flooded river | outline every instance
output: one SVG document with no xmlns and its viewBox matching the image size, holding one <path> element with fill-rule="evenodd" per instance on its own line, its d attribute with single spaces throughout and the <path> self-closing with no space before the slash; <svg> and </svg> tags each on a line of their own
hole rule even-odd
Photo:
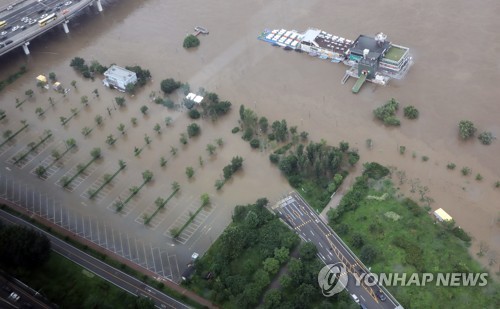
<svg viewBox="0 0 500 309">
<path fill-rule="evenodd" d="M 500 2 L 492 0 L 477 2 L 461 0 L 433 1 L 406 1 L 388 0 L 371 2 L 335 1 L 207 1 L 122 0 L 106 2 L 102 14 L 91 8 L 81 17 L 71 22 L 68 36 L 60 28 L 30 43 L 31 56 L 26 57 L 21 49 L 0 58 L 0 78 L 4 78 L 24 63 L 30 72 L 0 93 L 1 105 L 10 104 L 28 88 L 34 88 L 34 77 L 41 73 L 55 72 L 68 85 L 73 78 L 80 83 L 79 93 L 90 93 L 96 87 L 102 92 L 100 102 L 110 102 L 115 95 L 104 89 L 99 81 L 85 83 L 69 66 L 70 59 L 77 56 L 107 64 L 138 65 L 151 70 L 154 81 L 132 99 L 134 112 L 147 101 L 149 92 L 159 90 L 159 81 L 168 77 L 189 82 L 193 90 L 203 86 L 238 105 L 243 104 L 272 120 L 284 118 L 308 132 L 313 140 L 324 139 L 334 144 L 344 139 L 360 150 L 362 161 L 377 161 L 405 171 L 408 178 L 419 180 L 430 189 L 429 195 L 434 199 L 433 209 L 442 207 L 476 240 L 470 252 L 475 254 L 480 240 L 488 243 L 491 250 L 500 254 L 500 190 L 493 187 L 494 182 L 500 181 L 500 140 L 486 147 L 476 139 L 464 142 L 458 138 L 458 121 L 465 119 L 473 121 L 479 131 L 489 131 L 500 137 L 500 74 L 500 33 Z M 351 93 L 352 79 L 345 85 L 339 84 L 346 67 L 296 53 L 288 53 L 257 40 L 257 35 L 265 28 L 305 29 L 315 27 L 353 40 L 360 34 L 386 33 L 390 41 L 411 48 L 415 62 L 406 78 L 381 88 L 367 83 L 357 95 Z M 239 140 L 228 144 L 214 164 L 206 164 L 202 169 L 208 176 L 191 184 L 201 192 L 213 189 L 213 180 L 234 154 L 243 155 L 250 168 L 233 182 L 240 182 L 236 192 L 226 191 L 220 198 L 226 204 L 250 202 L 261 196 L 278 197 L 289 188 L 277 171 L 271 168 L 266 154 L 254 153 Z M 403 119 L 401 128 L 387 128 L 373 119 L 372 110 L 393 96 L 404 106 L 413 104 L 421 112 L 418 120 Z M 229 132 L 237 123 L 238 114 L 234 110 L 230 116 L 214 125 L 205 123 L 209 133 L 182 160 L 181 166 L 195 162 L 209 140 L 219 137 L 236 140 Z M 200 37 L 201 45 L 195 50 L 187 51 L 182 48 L 182 39 L 197 25 L 208 28 L 210 35 Z M 71 126 L 65 134 L 80 135 L 81 126 Z M 143 131 L 135 131 L 129 138 L 142 142 Z M 472 174 L 464 178 L 459 170 L 465 166 L 472 168 Z M 52 114 L 44 124 L 58 121 L 59 114 Z M 148 124 L 139 124 L 141 130 L 150 130 L 155 122 Z M 370 138 L 375 146 L 369 151 L 364 144 Z M 128 123 L 133 111 L 127 111 L 122 122 Z M 399 155 L 399 145 L 407 146 L 406 155 Z M 445 167 L 452 161 L 458 166 L 451 172 Z M 184 128 L 183 124 L 173 129 L 177 134 Z M 430 158 L 426 163 L 421 160 L 422 155 Z M 479 172 L 484 180 L 474 180 Z M 91 145 L 96 139 L 81 142 Z M 486 256 L 480 262 L 487 264 Z"/>
</svg>

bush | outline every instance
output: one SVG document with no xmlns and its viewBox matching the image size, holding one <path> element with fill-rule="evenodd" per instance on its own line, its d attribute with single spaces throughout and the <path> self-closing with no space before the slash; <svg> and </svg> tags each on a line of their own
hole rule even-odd
<svg viewBox="0 0 500 309">
<path fill-rule="evenodd" d="M 469 167 L 463 167 L 461 171 L 462 175 L 466 176 L 470 174 L 471 170 Z"/>
<path fill-rule="evenodd" d="M 194 137 L 200 134 L 201 130 L 197 123 L 192 123 L 187 127 L 187 131 L 189 138 Z"/>
<path fill-rule="evenodd" d="M 486 131 L 479 134 L 478 138 L 484 146 L 485 145 L 490 145 L 495 138 L 491 132 L 486 132 Z"/>
<path fill-rule="evenodd" d="M 253 135 L 253 129 L 251 128 L 246 128 L 244 134 L 242 135 L 242 139 L 246 141 L 250 141 L 252 139 Z"/>
<path fill-rule="evenodd" d="M 269 157 L 271 162 L 275 164 L 278 164 L 280 159 L 280 156 L 277 154 L 273 154 L 275 153 L 271 154 L 270 155 Z"/>
<path fill-rule="evenodd" d="M 195 109 L 191 109 L 188 114 L 191 119 L 196 119 L 200 118 L 200 113 Z"/>
<path fill-rule="evenodd" d="M 234 134 L 235 134 L 239 132 L 240 130 L 240 128 L 239 127 L 235 127 L 230 131 Z"/>
<path fill-rule="evenodd" d="M 471 121 L 467 120 L 463 120 L 459 122 L 459 132 L 462 139 L 467 139 L 473 136 L 476 130 L 473 123 Z"/>
<path fill-rule="evenodd" d="M 260 147 L 260 141 L 257 139 L 252 139 L 250 142 L 250 146 L 255 149 Z"/>
<path fill-rule="evenodd" d="M 447 166 L 447 168 L 451 170 L 455 169 L 456 165 L 457 164 L 452 163 L 448 163 Z"/>
<path fill-rule="evenodd" d="M 364 169 L 363 174 L 370 178 L 375 179 L 379 179 L 386 176 L 390 172 L 388 168 L 379 164 L 375 162 L 370 162 L 372 163 L 367 163 L 363 164 Z"/>
<path fill-rule="evenodd" d="M 404 155 L 405 151 L 406 151 L 406 147 L 404 146 L 400 146 L 399 149 L 400 154 L 403 155 Z"/>
<path fill-rule="evenodd" d="M 161 83 L 161 90 L 167 94 L 170 94 L 181 86 L 181 83 L 174 80 L 175 79 L 169 78 L 164 80 Z"/>
<path fill-rule="evenodd" d="M 408 118 L 409 119 L 414 119 L 418 118 L 419 114 L 419 111 L 413 106 L 411 105 L 404 108 L 404 117 Z"/>
<path fill-rule="evenodd" d="M 198 38 L 195 36 L 191 34 L 185 38 L 183 43 L 183 47 L 187 49 L 190 48 L 199 46 L 200 42 Z"/>
<path fill-rule="evenodd" d="M 385 125 L 395 126 L 399 126 L 400 125 L 400 121 L 397 117 L 393 116 L 385 117 L 383 121 Z"/>
</svg>

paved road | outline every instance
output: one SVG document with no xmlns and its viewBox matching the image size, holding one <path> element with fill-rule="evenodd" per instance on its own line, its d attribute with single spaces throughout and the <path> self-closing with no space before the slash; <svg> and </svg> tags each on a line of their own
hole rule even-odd
<svg viewBox="0 0 500 309">
<path fill-rule="evenodd" d="M 22 308 L 45 308 L 49 309 L 58 307 L 53 304 L 51 304 L 38 293 L 18 280 L 8 276 L 4 276 L 3 271 L 0 275 L 0 285 L 2 285 L 0 292 L 0 308 L 19 308 L 19 306 Z M 15 293 L 20 297 L 17 301 L 10 297 L 11 293 Z"/>
<path fill-rule="evenodd" d="M 52 28 L 68 20 L 80 11 L 91 4 L 95 0 L 46 0 L 39 2 L 35 0 L 27 0 L 14 4 L 10 4 L 3 8 L 0 8 L 0 20 L 7 22 L 6 26 L 0 29 L 0 56 L 16 48 L 38 36 L 46 32 Z M 58 17 L 44 26 L 40 26 L 38 22 L 43 14 L 50 14 L 55 13 Z M 34 21 L 31 24 L 22 20 L 25 17 Z M 16 26 L 20 27 L 13 31 Z M 8 9 L 11 5 L 13 8 Z"/>
<path fill-rule="evenodd" d="M 0 209 L 0 219 L 6 222 L 23 226 L 27 226 L 39 231 L 47 236 L 51 240 L 52 248 L 54 251 L 60 254 L 101 277 L 106 280 L 134 295 L 141 295 L 152 299 L 155 303 L 157 307 L 166 308 L 190 308 L 184 304 L 130 276 L 93 257 L 52 235 L 27 222 Z"/>
<path fill-rule="evenodd" d="M 396 308 L 400 305 L 391 294 L 383 287 L 378 285 L 371 287 L 363 285 L 359 286 L 354 285 L 356 281 L 353 273 L 359 274 L 363 272 L 369 275 L 369 272 L 359 259 L 355 256 L 343 242 L 328 225 L 324 223 L 312 208 L 302 199 L 298 193 L 293 192 L 273 206 L 273 210 L 289 225 L 293 228 L 298 235 L 304 240 L 315 244 L 318 250 L 318 257 L 326 264 L 333 264 L 339 262 L 343 262 L 347 267 L 349 280 L 346 288 L 351 295 L 354 294 L 359 298 L 360 302 L 368 308 Z M 382 290 L 387 299 L 383 302 L 379 300 L 375 293 Z"/>
</svg>

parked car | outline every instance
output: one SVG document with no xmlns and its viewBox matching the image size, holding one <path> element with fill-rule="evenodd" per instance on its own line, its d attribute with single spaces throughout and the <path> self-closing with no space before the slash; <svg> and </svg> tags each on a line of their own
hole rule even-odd
<svg viewBox="0 0 500 309">
<path fill-rule="evenodd" d="M 376 293 L 376 295 L 379 299 L 380 300 L 383 302 L 386 301 L 387 297 L 386 296 L 383 292 L 382 290 L 378 290 Z"/>
<path fill-rule="evenodd" d="M 11 31 L 13 32 L 17 31 L 20 27 L 16 25 L 16 26 L 13 27 Z"/>
</svg>

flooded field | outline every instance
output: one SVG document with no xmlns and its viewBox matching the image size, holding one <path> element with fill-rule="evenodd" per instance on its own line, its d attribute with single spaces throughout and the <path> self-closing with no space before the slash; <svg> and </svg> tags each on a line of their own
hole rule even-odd
<svg viewBox="0 0 500 309">
<path fill-rule="evenodd" d="M 405 171 L 408 179 L 419 179 L 434 200 L 433 209 L 443 207 L 475 240 L 470 252 L 475 256 L 480 242 L 488 243 L 491 255 L 500 254 L 500 189 L 494 189 L 493 183 L 500 180 L 500 141 L 484 147 L 477 139 L 464 142 L 458 138 L 458 121 L 465 119 L 473 121 L 479 131 L 490 131 L 500 136 L 498 89 L 500 62 L 496 59 L 500 49 L 499 25 L 500 4 L 496 1 L 446 1 L 427 3 L 416 1 L 390 1 L 356 4 L 351 1 L 279 1 L 207 2 L 199 1 L 107 1 L 102 14 L 91 8 L 80 18 L 71 22 L 68 36 L 60 28 L 30 43 L 31 56 L 27 57 L 20 50 L 0 58 L 0 79 L 4 78 L 24 64 L 30 71 L 0 94 L 0 101 L 9 118 L 0 124 L 0 131 L 16 130 L 21 119 L 27 119 L 30 126 L 2 156 L 2 163 L 48 128 L 54 132 L 54 144 L 70 137 L 77 139 L 78 151 L 70 156 L 62 169 L 47 181 L 40 181 L 27 171 L 37 166 L 34 161 L 22 170 L 14 170 L 19 177 L 52 191 L 80 212 L 106 218 L 118 229 L 125 222 L 144 238 L 157 243 L 165 242 L 165 233 L 187 209 L 183 206 L 207 191 L 213 198 L 215 209 L 205 223 L 197 230 L 204 240 L 195 243 L 196 236 L 186 243 L 181 254 L 186 259 L 194 249 L 205 250 L 229 222 L 232 208 L 235 204 L 248 203 L 264 195 L 274 201 L 290 188 L 276 169 L 270 166 L 267 154 L 254 151 L 230 130 L 237 124 L 239 103 L 272 120 L 285 118 L 290 125 L 297 125 L 315 140 L 324 139 L 333 144 L 345 139 L 360 151 L 362 161 L 376 161 Z M 367 83 L 357 96 L 351 93 L 352 79 L 345 85 L 339 84 L 346 67 L 296 53 L 288 53 L 256 40 L 263 28 L 281 28 L 300 30 L 315 27 L 352 39 L 360 35 L 383 31 L 391 41 L 411 48 L 416 62 L 405 79 L 380 88 Z M 183 148 L 177 139 L 190 121 L 182 111 L 172 112 L 150 103 L 148 96 L 151 91 L 159 91 L 159 82 L 168 76 L 189 83 L 192 89 L 205 88 L 234 103 L 233 113 L 215 123 L 199 121 L 203 134 Z M 112 102 L 117 93 L 104 88 L 99 80 L 85 81 L 68 66 L 74 56 L 107 64 L 139 65 L 151 71 L 154 80 L 132 98 L 127 98 L 127 108 L 115 111 Z M 404 105 L 414 104 L 421 112 L 418 120 L 402 120 L 401 128 L 387 128 L 373 119 L 372 110 L 393 96 Z M 48 97 L 57 95 L 36 89 L 35 78 L 38 74 L 55 72 L 59 80 L 68 87 L 71 80 L 76 80 L 78 89 L 72 91 L 40 120 L 35 113 L 37 106 L 48 107 Z M 134 221 L 150 208 L 156 197 L 169 194 L 171 181 L 178 181 L 182 188 L 177 204 L 166 210 L 165 218 L 152 230 Z M 104 157 L 95 163 L 97 169 L 70 194 L 53 184 L 74 166 L 88 161 L 92 147 L 101 147 Z M 118 158 L 127 161 L 128 166 L 107 196 L 97 203 L 89 203 L 81 196 L 92 183 L 117 166 Z M 142 181 L 141 172 L 150 168 L 155 174 L 154 181 L 143 189 L 129 213 L 124 218 L 106 209 L 116 197 Z M 223 192 L 216 192 L 213 183 L 220 176 L 222 168 L 236 154 L 245 158 L 244 171 L 224 187 Z M 189 52 L 181 47 L 185 35 L 198 25 L 208 28 L 211 34 L 201 37 L 201 47 Z M 88 95 L 92 102 L 63 128 L 58 117 L 70 115 L 70 108 L 81 108 L 81 95 Z M 209 158 L 205 150 L 206 144 L 219 137 L 227 141 L 215 158 Z M 80 132 L 85 125 L 91 127 L 96 114 L 108 117 L 101 128 L 96 128 L 86 139 Z M 161 136 L 154 133 L 153 126 L 168 116 L 174 119 L 172 127 L 164 127 Z M 179 154 L 170 160 L 165 169 L 159 168 L 159 157 L 170 157 L 170 146 L 179 147 Z M 24 90 L 35 89 L 35 96 L 16 110 L 15 99 L 24 97 Z M 133 154 L 133 148 L 142 146 L 144 134 L 148 134 L 153 141 L 137 158 Z M 104 142 L 109 133 L 119 137 L 115 147 L 108 147 Z M 194 179 L 188 181 L 184 172 L 188 165 L 197 169 Z M 127 134 L 121 138 L 116 128 L 122 122 L 127 128 Z M 41 161 L 50 154 L 52 145 L 33 160 Z M 140 105 L 149 105 L 150 111 L 146 117 L 139 112 Z M 463 177 L 459 170 L 466 166 L 472 169 L 471 175 Z M 458 166 L 453 172 L 445 168 L 450 161 Z M 407 147 L 406 155 L 400 155 L 398 149 L 402 145 Z M 487 267 L 490 259 L 487 255 L 479 260 Z M 370 138 L 374 146 L 370 151 L 364 144 Z M 129 123 L 132 117 L 139 119 L 136 128 Z M 206 163 L 201 168 L 197 162 L 200 154 Z M 92 91 L 97 88 L 101 95 L 93 99 Z M 477 173 L 482 175 L 483 181 L 474 180 Z M 498 262 L 489 268 L 498 272 Z M 106 107 L 113 108 L 111 116 L 107 115 Z M 401 189 L 411 195 L 406 184 Z M 89 206 L 80 207 L 82 200 Z"/>
</svg>

